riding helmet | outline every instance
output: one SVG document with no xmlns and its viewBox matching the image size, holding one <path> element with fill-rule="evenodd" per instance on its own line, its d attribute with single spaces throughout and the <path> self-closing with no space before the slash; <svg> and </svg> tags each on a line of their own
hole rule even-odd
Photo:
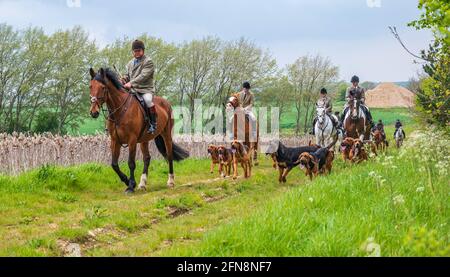
<svg viewBox="0 0 450 277">
<path fill-rule="evenodd" d="M 132 44 L 132 50 L 138 50 L 140 49 L 145 50 L 145 46 L 143 41 L 139 40 L 136 39 Z"/>
<path fill-rule="evenodd" d="M 355 75 L 355 76 L 352 77 L 351 80 L 352 83 L 357 82 L 359 83 L 359 77 Z"/>
<path fill-rule="evenodd" d="M 250 89 L 251 87 L 250 83 L 247 81 L 245 81 L 242 86 L 242 87 L 246 89 Z"/>
<path fill-rule="evenodd" d="M 327 90 L 324 88 L 322 88 L 320 92 L 322 94 L 327 94 Z"/>
</svg>

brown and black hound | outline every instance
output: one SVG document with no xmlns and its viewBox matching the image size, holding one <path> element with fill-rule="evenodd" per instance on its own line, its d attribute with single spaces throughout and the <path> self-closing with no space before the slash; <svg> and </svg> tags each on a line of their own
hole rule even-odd
<svg viewBox="0 0 450 277">
<path fill-rule="evenodd" d="M 210 173 L 213 173 L 215 164 L 219 164 L 219 161 L 217 149 L 218 147 L 215 145 L 211 145 L 213 144 L 209 145 L 207 151 L 208 153 L 211 157 Z"/>
<path fill-rule="evenodd" d="M 287 147 L 280 142 L 282 141 L 271 141 L 266 151 L 266 155 L 271 155 L 273 162 L 277 165 L 279 172 L 279 177 L 278 179 L 280 183 L 284 183 L 287 181 L 286 177 L 293 168 L 299 165 L 298 159 L 299 155 L 305 152 L 313 152 L 320 148 L 315 146 L 289 147 Z"/>
<path fill-rule="evenodd" d="M 224 146 L 220 146 L 217 148 L 219 163 L 219 174 L 223 177 L 230 176 L 231 174 L 231 169 L 233 161 L 233 153 L 231 149 L 227 148 Z"/>
<path fill-rule="evenodd" d="M 349 161 L 351 160 L 349 155 L 354 143 L 354 139 L 350 137 L 346 137 L 342 142 L 340 147 L 343 160 L 344 160 L 344 162 L 348 160 Z"/>
<path fill-rule="evenodd" d="M 333 160 L 334 160 L 334 151 L 330 149 L 332 149 L 336 143 L 338 138 L 336 136 L 333 142 L 329 146 L 319 149 L 314 152 L 305 152 L 300 155 L 298 159 L 298 162 L 301 168 L 305 170 L 305 175 L 310 177 L 312 181 L 313 175 L 316 176 L 319 174 L 331 173 Z"/>
<path fill-rule="evenodd" d="M 367 153 L 364 147 L 364 143 L 360 139 L 356 139 L 355 138 L 354 143 L 350 152 L 349 155 L 350 160 L 355 163 L 362 163 L 360 162 L 365 161 L 369 158 L 368 157 Z"/>
<path fill-rule="evenodd" d="M 251 175 L 251 169 L 252 165 L 251 158 L 248 147 L 244 145 L 240 142 L 236 140 L 234 140 L 231 144 L 231 148 L 233 155 L 233 179 L 237 179 L 237 164 L 240 163 L 244 171 L 244 177 L 248 179 Z"/>
</svg>

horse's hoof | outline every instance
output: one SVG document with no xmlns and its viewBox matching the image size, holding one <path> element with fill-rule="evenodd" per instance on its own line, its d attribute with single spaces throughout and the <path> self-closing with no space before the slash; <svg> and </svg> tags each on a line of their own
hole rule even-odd
<svg viewBox="0 0 450 277">
<path fill-rule="evenodd" d="M 133 194 L 134 193 L 134 189 L 127 188 L 124 193 L 127 195 Z"/>
<path fill-rule="evenodd" d="M 146 191 L 147 189 L 145 185 L 141 185 L 141 183 L 138 187 L 138 190 Z"/>
<path fill-rule="evenodd" d="M 170 183 L 168 182 L 167 184 L 168 188 L 174 188 L 175 184 L 174 186 L 174 183 Z"/>
</svg>

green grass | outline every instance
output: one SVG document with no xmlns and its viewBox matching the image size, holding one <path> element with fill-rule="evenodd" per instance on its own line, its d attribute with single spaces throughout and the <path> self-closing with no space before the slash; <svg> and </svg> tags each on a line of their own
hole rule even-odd
<svg viewBox="0 0 450 277">
<path fill-rule="evenodd" d="M 371 247 L 379 247 L 381 256 L 450 256 L 450 230 L 449 221 L 450 203 L 449 172 L 439 176 L 438 169 L 433 166 L 429 167 L 430 175 L 417 173 L 421 166 L 417 165 L 413 155 L 399 156 L 398 152 L 390 150 L 390 156 L 382 156 L 373 162 L 357 165 L 346 165 L 339 161 L 335 163 L 335 169 L 331 176 L 317 178 L 310 185 L 296 187 L 281 197 L 271 201 L 251 214 L 220 227 L 209 233 L 200 241 L 182 246 L 176 245 L 165 251 L 162 255 L 189 256 L 360 256 L 377 255 Z"/>
<path fill-rule="evenodd" d="M 394 164 L 398 168 L 390 168 L 382 164 L 388 160 L 383 157 L 379 162 L 355 166 L 345 166 L 341 164 L 331 176 L 318 178 L 310 186 L 302 186 L 292 190 L 281 197 L 260 208 L 249 216 L 220 227 L 206 235 L 199 243 L 169 248 L 163 255 L 190 256 L 364 256 L 375 254 L 367 247 L 371 243 L 378 245 L 382 256 L 450 256 L 449 200 L 449 175 L 433 178 L 431 187 L 426 176 L 417 175 L 417 168 L 410 160 L 406 161 L 396 158 Z M 381 184 L 368 174 L 372 171 L 377 172 L 385 181 Z M 425 188 L 423 192 L 416 191 L 421 187 Z"/>
<path fill-rule="evenodd" d="M 218 174 L 209 174 L 209 160 L 189 159 L 175 165 L 176 179 L 177 186 L 173 190 L 166 187 L 168 167 L 164 161 L 152 161 L 151 165 L 147 192 L 139 192 L 131 196 L 124 195 L 124 186 L 110 167 L 96 164 L 89 164 L 67 168 L 46 166 L 16 177 L 0 176 L 0 237 L 0 256 L 59 256 L 63 254 L 58 245 L 59 239 L 81 244 L 83 255 L 89 256 L 142 255 L 153 255 L 172 241 L 185 241 L 189 238 L 200 238 L 206 230 L 212 228 L 220 222 L 226 221 L 239 215 L 242 210 L 248 210 L 261 205 L 267 200 L 267 195 L 278 196 L 290 188 L 294 182 L 284 186 L 277 186 L 270 161 L 264 159 L 256 174 L 251 180 L 234 180 L 218 178 Z M 93 239 L 90 234 L 97 229 L 103 230 Z M 121 165 L 123 171 L 128 172 L 126 165 Z M 138 164 L 138 172 L 142 170 L 142 165 Z"/>
<path fill-rule="evenodd" d="M 252 178 L 247 180 L 216 179 L 218 174 L 209 174 L 209 160 L 191 159 L 175 164 L 176 184 L 174 190 L 166 187 L 168 168 L 164 161 L 152 161 L 147 191 L 128 196 L 123 194 L 125 187 L 108 165 L 88 164 L 68 168 L 45 166 L 17 177 L 0 176 L 0 256 L 62 256 L 60 241 L 80 243 L 83 256 L 360 256 L 377 255 L 378 246 L 382 256 L 450 256 L 449 222 L 450 202 L 448 137 L 427 133 L 419 144 L 415 144 L 400 153 L 391 146 L 387 154 L 360 165 L 344 164 L 338 156 L 335 161 L 332 174 L 309 181 L 299 169 L 294 169 L 288 177 L 288 184 L 279 185 L 277 181 L 277 172 L 271 166 L 271 161 L 263 156 L 260 166 L 254 168 Z M 406 125 L 407 139 L 412 139 L 411 133 L 418 125 Z M 392 127 L 387 127 L 387 133 L 392 145 Z M 123 163 L 120 167 L 128 173 L 127 166 Z M 142 164 L 138 163 L 137 173 L 142 170 Z"/>
<path fill-rule="evenodd" d="M 405 127 L 414 123 L 413 116 L 412 112 L 406 108 L 391 108 L 387 109 L 379 108 L 372 108 L 371 111 L 374 121 L 377 122 L 380 118 L 386 126 L 394 126 L 396 120 L 400 119 Z M 293 134 L 295 129 L 296 123 L 296 112 L 295 107 L 288 110 L 281 116 L 280 123 L 280 128 L 283 134 Z M 342 102 L 338 102 L 334 104 L 333 109 L 335 111 L 342 111 L 344 103 Z M 303 112 L 301 115 L 301 125 L 303 129 L 303 122 L 305 114 Z"/>
<path fill-rule="evenodd" d="M 83 123 L 78 130 L 74 130 L 68 133 L 71 135 L 90 135 L 104 132 L 105 128 L 105 121 L 101 114 L 100 118 L 96 119 L 89 117 L 86 118 Z"/>
</svg>

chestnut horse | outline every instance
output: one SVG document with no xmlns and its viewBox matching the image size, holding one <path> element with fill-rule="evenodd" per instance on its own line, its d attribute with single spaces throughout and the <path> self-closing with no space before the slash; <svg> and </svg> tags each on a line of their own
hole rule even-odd
<svg viewBox="0 0 450 277">
<path fill-rule="evenodd" d="M 97 118 L 105 102 L 109 113 L 107 125 L 111 140 L 112 167 L 118 175 L 123 183 L 127 186 L 126 193 L 130 193 L 134 192 L 136 185 L 134 173 L 136 166 L 135 160 L 137 144 L 140 143 L 140 147 L 143 155 L 144 167 L 142 175 L 140 180 L 139 189 L 146 189 L 148 169 L 151 158 L 149 151 L 149 141 L 154 140 L 158 150 L 168 162 L 169 166 L 169 174 L 167 184 L 170 188 L 174 186 L 174 179 L 173 160 L 178 161 L 182 160 L 188 157 L 190 153 L 173 143 L 172 138 L 172 130 L 174 123 L 172 116 L 172 108 L 168 101 L 160 97 L 154 96 L 153 101 L 156 107 L 157 115 L 157 128 L 156 132 L 152 134 L 148 134 L 146 130 L 147 121 L 144 115 L 144 111 L 138 100 L 130 93 L 125 91 L 117 76 L 112 70 L 102 68 L 96 73 L 91 67 L 90 72 L 91 79 L 90 84 L 90 92 L 91 102 L 90 113 L 93 118 Z M 121 147 L 126 144 L 129 148 L 128 164 L 130 172 L 129 179 L 120 169 L 118 163 Z"/>
<path fill-rule="evenodd" d="M 369 140 L 370 138 L 370 126 L 369 122 L 364 113 L 361 106 L 361 95 L 360 93 L 351 98 L 349 105 L 349 108 L 344 120 L 344 128 L 346 133 L 346 137 L 356 138 L 354 139 Z"/>
<path fill-rule="evenodd" d="M 248 117 L 245 113 L 244 109 L 240 107 L 239 94 L 235 93 L 228 99 L 228 103 L 226 105 L 226 110 L 234 110 L 233 125 L 233 139 L 238 141 L 238 118 L 242 118 L 245 117 L 245 133 L 244 140 L 243 144 L 248 147 L 250 155 L 251 161 L 254 165 L 258 165 L 257 154 L 259 142 L 259 126 L 258 121 L 256 125 L 257 127 L 257 134 L 256 141 L 250 141 L 250 122 Z"/>
<path fill-rule="evenodd" d="M 382 133 L 381 131 L 377 129 L 372 133 L 371 134 L 375 143 L 377 151 L 378 150 L 384 151 L 387 150 L 388 144 L 387 140 L 383 138 Z"/>
</svg>

